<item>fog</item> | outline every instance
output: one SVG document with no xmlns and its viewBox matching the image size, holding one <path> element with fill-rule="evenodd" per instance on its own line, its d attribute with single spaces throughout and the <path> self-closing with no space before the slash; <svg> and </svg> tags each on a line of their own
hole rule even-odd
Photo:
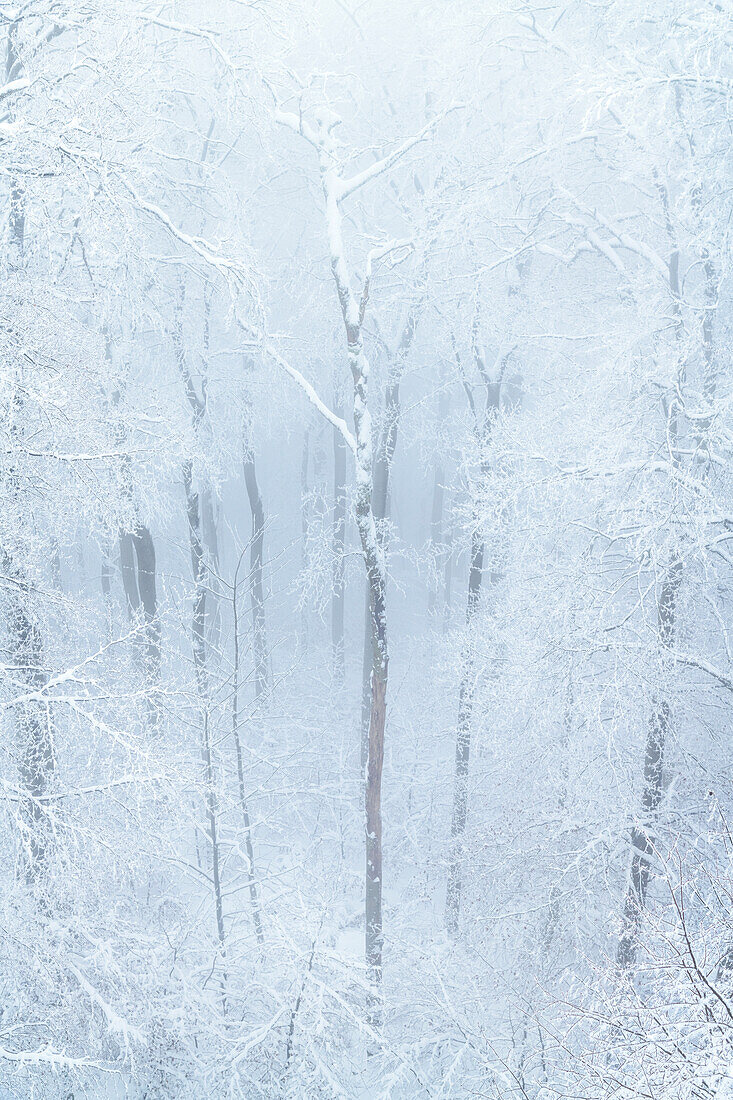
<svg viewBox="0 0 733 1100">
<path fill-rule="evenodd" d="M 45 1100 L 484 1097 L 490 1100 L 715 1100 L 733 1096 L 732 724 L 733 524 L 731 162 L 733 8 L 729 1 L 377 0 L 21 0 L 0 4 L 1 37 L 0 524 L 0 1097 Z"/>
</svg>

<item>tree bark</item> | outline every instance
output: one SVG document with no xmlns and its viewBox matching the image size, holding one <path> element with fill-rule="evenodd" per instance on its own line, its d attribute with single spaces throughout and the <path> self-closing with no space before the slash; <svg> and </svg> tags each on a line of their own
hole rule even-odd
<svg viewBox="0 0 733 1100">
<path fill-rule="evenodd" d="M 266 631 L 264 588 L 263 581 L 263 559 L 265 522 L 263 505 L 256 474 L 254 455 L 249 451 L 244 457 L 244 476 L 252 518 L 252 533 L 250 555 L 250 592 L 253 627 L 253 651 L 255 671 L 255 694 L 258 701 L 265 697 L 270 689 L 270 681 Z"/>
<path fill-rule="evenodd" d="M 131 532 L 120 531 L 119 543 L 121 572 L 126 603 L 130 620 L 142 632 L 136 638 L 137 651 L 142 668 L 148 696 L 148 716 L 151 729 L 155 730 L 158 725 L 158 710 L 153 696 L 160 684 L 161 668 L 161 630 L 158 609 L 156 583 L 156 561 L 154 544 L 150 530 L 146 525 L 139 523 Z M 128 495 L 132 497 L 132 488 L 128 485 Z"/>
<path fill-rule="evenodd" d="M 471 637 L 467 636 L 464 648 L 459 693 L 458 717 L 455 762 L 455 779 L 450 844 L 450 856 L 446 902 L 446 925 L 450 934 L 454 936 L 458 933 L 462 884 L 460 844 L 465 831 L 468 807 L 468 780 L 471 738 L 471 725 L 475 684 L 475 663 Z M 480 600 L 483 576 L 484 542 L 479 530 L 474 530 L 472 538 L 466 618 L 467 635 L 474 615 Z"/>
<path fill-rule="evenodd" d="M 201 528 L 199 497 L 193 486 L 191 460 L 184 462 L 183 477 L 186 499 L 191 559 L 194 582 L 194 605 L 192 623 L 192 644 L 198 692 L 202 708 L 202 752 L 204 768 L 205 802 L 209 828 L 217 932 L 222 958 L 226 956 L 224 919 L 220 869 L 220 857 L 218 837 L 218 806 L 214 778 L 210 724 L 210 695 L 208 678 L 206 632 L 206 588 L 205 584 L 206 568 Z M 226 1006 L 224 988 L 227 977 L 224 973 L 222 985 L 222 1000 Z"/>
<path fill-rule="evenodd" d="M 433 558 L 428 596 L 428 613 L 435 613 L 438 601 L 438 594 L 440 566 L 444 564 L 445 554 L 443 543 L 443 522 L 445 473 L 442 455 L 438 449 L 434 466 L 434 472 L 430 531 L 430 541 Z M 450 393 L 445 385 L 440 392 L 438 403 L 438 416 L 439 438 L 448 413 L 450 401 Z"/>
<path fill-rule="evenodd" d="M 143 620 L 143 641 L 144 645 L 143 660 L 147 688 L 149 693 L 148 700 L 151 725 L 155 727 L 158 723 L 158 713 L 153 694 L 160 684 L 161 670 L 161 629 L 158 607 L 156 584 L 156 560 L 154 544 L 150 530 L 146 525 L 139 523 L 131 536 L 137 564 L 137 590 L 139 594 Z"/>
<path fill-rule="evenodd" d="M 407 313 L 397 349 L 389 364 L 389 376 L 385 394 L 383 421 L 373 465 L 372 508 L 379 544 L 384 552 L 386 541 L 386 522 L 389 516 L 390 504 L 390 478 L 397 441 L 401 410 L 400 399 L 400 385 L 404 360 L 411 345 L 417 325 L 419 303 L 410 307 Z M 371 675 L 372 665 L 372 644 L 371 599 L 368 582 L 365 593 L 364 636 L 363 640 L 360 757 L 361 770 L 364 775 L 368 754 L 368 739 L 372 705 Z"/>
<path fill-rule="evenodd" d="M 669 735 L 671 714 L 668 702 L 663 699 L 654 701 L 646 739 L 643 774 L 642 819 L 631 830 L 632 856 L 629 880 L 623 906 L 623 924 L 617 952 L 618 965 L 625 971 L 635 962 L 639 927 L 646 903 L 655 843 L 654 834 L 655 821 L 663 795 L 662 776 L 666 743 Z M 682 562 L 677 558 L 670 565 L 663 583 L 658 603 L 657 618 L 658 637 L 662 653 L 670 648 L 674 641 L 676 605 L 682 576 Z"/>
<path fill-rule="evenodd" d="M 333 433 L 334 465 L 334 488 L 332 534 L 333 562 L 331 620 L 331 633 L 334 682 L 338 685 L 343 684 L 345 673 L 345 543 L 346 521 L 346 447 L 341 433 L 334 428 Z M 338 416 L 343 417 L 343 406 L 339 401 L 335 410 Z"/>
<path fill-rule="evenodd" d="M 449 503 L 448 514 L 449 518 L 448 529 L 445 538 L 446 543 L 444 575 L 444 600 L 443 633 L 447 632 L 450 627 L 452 612 L 453 557 L 453 510 L 452 499 Z"/>
<path fill-rule="evenodd" d="M 243 820 L 246 852 L 248 863 L 247 878 L 255 932 L 258 943 L 262 946 L 264 942 L 264 935 L 260 903 L 255 874 L 255 863 L 251 824 L 245 786 L 242 746 L 239 731 L 239 719 L 238 706 L 240 661 L 238 599 L 238 574 L 242 559 L 241 557 L 234 575 L 233 595 L 233 614 L 234 658 L 232 696 L 232 727 L 236 758 L 240 801 Z"/>
<path fill-rule="evenodd" d="M 126 603 L 130 620 L 134 621 L 140 606 L 140 597 L 138 588 L 135 564 L 135 556 L 132 536 L 129 532 L 121 531 L 119 538 L 120 566 Z"/>
<path fill-rule="evenodd" d="M 385 548 L 385 526 L 389 512 L 389 496 L 391 468 L 396 446 L 400 415 L 399 374 L 394 369 L 385 393 L 385 404 L 382 428 L 374 459 L 373 472 L 372 507 L 380 547 Z M 360 754 L 361 771 L 364 775 L 369 751 L 369 733 L 373 703 L 372 692 L 373 648 L 373 633 L 370 586 L 367 579 L 365 595 L 364 639 L 362 673 L 362 692 Z"/>
<path fill-rule="evenodd" d="M 211 648 L 217 649 L 220 641 L 219 576 L 219 558 L 217 525 L 211 485 L 207 483 L 199 488 L 196 494 L 198 505 L 200 538 L 205 570 L 205 578 L 209 592 L 206 607 L 205 635 Z M 174 321 L 172 335 L 176 361 L 183 380 L 187 399 L 191 410 L 192 425 L 197 437 L 203 432 L 210 434 L 208 405 L 207 373 L 209 341 L 209 317 L 210 305 L 209 296 L 205 297 L 203 342 L 204 348 L 202 377 L 198 393 L 188 363 L 183 335 L 183 312 L 185 300 L 185 285 L 181 279 L 174 314 Z"/>
<path fill-rule="evenodd" d="M 646 905 L 655 842 L 654 827 L 662 797 L 662 774 L 665 750 L 670 728 L 671 712 L 667 699 L 653 700 L 645 746 L 642 797 L 642 821 L 633 826 L 631 833 L 632 856 L 628 882 L 623 904 L 622 929 L 617 949 L 617 963 L 623 971 L 629 970 L 635 962 L 640 924 Z M 664 577 L 657 606 L 657 639 L 661 655 L 671 648 L 674 640 L 677 600 L 682 577 L 682 561 L 674 555 Z M 679 264 L 680 254 L 672 224 L 668 192 L 665 185 L 657 179 L 657 185 L 672 250 L 669 261 L 669 288 L 678 346 L 683 347 L 684 325 L 680 302 Z M 714 393 L 714 383 L 712 344 L 712 330 L 703 314 L 703 353 L 704 367 L 703 390 L 710 401 Z M 667 427 L 673 466 L 679 466 L 680 460 L 677 450 L 678 416 L 675 410 L 668 418 Z M 712 274 L 706 265 L 705 272 L 708 279 Z M 706 297 L 712 288 L 706 283 Z"/>
<path fill-rule="evenodd" d="M 475 664 L 470 628 L 481 597 L 485 551 L 485 543 L 481 530 L 480 517 L 475 516 L 472 534 L 466 617 L 466 638 L 463 651 L 458 710 L 453 804 L 445 917 L 447 930 L 453 936 L 458 934 L 462 890 L 461 847 L 468 815 L 468 778 L 471 742 L 471 728 L 475 687 Z M 478 448 L 481 474 L 485 477 L 489 468 L 482 452 L 488 441 L 493 425 L 501 407 L 502 382 L 509 355 L 501 356 L 497 375 L 491 377 L 478 344 L 478 313 L 473 324 L 473 353 L 475 365 L 485 390 L 484 410 L 479 413 L 475 402 L 472 388 L 464 378 L 464 386 L 474 420 L 474 429 Z M 460 360 L 456 350 L 456 359 L 460 369 Z"/>
<path fill-rule="evenodd" d="M 301 555 L 301 569 L 304 579 L 308 572 L 310 563 L 309 548 L 310 518 L 310 510 L 308 480 L 309 466 L 309 442 L 310 434 L 307 428 L 304 435 L 301 457 L 300 486 L 301 492 L 301 536 L 302 540 Z M 309 607 L 304 599 L 301 610 L 299 646 L 302 653 L 307 653 L 309 638 Z"/>
</svg>

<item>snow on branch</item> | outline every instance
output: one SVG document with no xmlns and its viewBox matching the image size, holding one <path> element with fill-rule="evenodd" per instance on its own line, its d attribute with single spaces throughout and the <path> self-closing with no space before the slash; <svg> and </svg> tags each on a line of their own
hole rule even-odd
<svg viewBox="0 0 733 1100">
<path fill-rule="evenodd" d="M 286 360 L 263 334 L 259 333 L 240 322 L 247 334 L 257 345 L 261 352 L 273 361 L 276 365 L 293 379 L 311 403 L 317 410 L 341 435 L 350 451 L 356 455 L 356 442 L 344 419 L 337 416 L 321 399 L 312 385 L 299 370 Z"/>
<path fill-rule="evenodd" d="M 349 179 L 338 178 L 335 191 L 335 197 L 339 202 L 353 193 L 397 163 L 404 155 L 423 140 L 440 122 L 450 111 L 460 109 L 457 105 L 441 112 L 428 122 L 418 133 L 381 159 L 377 161 L 361 172 L 356 174 Z"/>
<path fill-rule="evenodd" d="M 141 210 L 149 214 L 161 223 L 174 238 L 196 253 L 208 265 L 215 269 L 228 283 L 232 280 L 238 288 L 244 287 L 248 281 L 245 269 L 239 261 L 218 254 L 210 244 L 202 238 L 193 236 L 178 228 L 167 213 L 159 206 L 142 198 L 132 184 L 123 177 L 120 177 L 124 186 Z"/>
</svg>

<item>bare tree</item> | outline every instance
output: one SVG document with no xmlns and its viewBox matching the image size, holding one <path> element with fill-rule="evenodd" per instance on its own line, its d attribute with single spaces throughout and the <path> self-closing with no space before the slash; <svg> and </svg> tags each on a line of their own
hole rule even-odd
<svg viewBox="0 0 733 1100">
<path fill-rule="evenodd" d="M 461 844 L 466 826 L 468 811 L 468 785 L 472 722 L 476 675 L 475 653 L 470 628 L 481 598 L 485 551 L 485 538 L 479 522 L 475 522 L 472 530 L 466 613 L 466 638 L 461 659 L 455 763 L 455 771 L 445 918 L 448 932 L 454 936 L 458 933 L 462 886 L 462 859 Z M 487 470 L 485 453 L 491 431 L 501 407 L 501 389 L 508 355 L 500 350 L 492 369 L 486 364 L 483 350 L 479 347 L 476 315 L 473 331 L 473 360 L 485 391 L 483 409 L 477 404 L 474 388 L 464 374 L 462 380 L 472 414 L 474 435 L 483 475 Z M 461 371 L 460 359 L 456 349 L 458 365 Z"/>
</svg>

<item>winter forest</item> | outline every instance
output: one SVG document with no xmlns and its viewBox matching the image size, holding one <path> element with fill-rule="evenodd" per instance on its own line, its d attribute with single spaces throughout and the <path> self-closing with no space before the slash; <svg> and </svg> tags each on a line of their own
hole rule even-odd
<svg viewBox="0 0 733 1100">
<path fill-rule="evenodd" d="M 733 1087 L 733 4 L 719 0 L 1 0 L 0 99 L 0 1097 L 4 1100 L 457 1100 L 731 1100 Z"/>
</svg>

